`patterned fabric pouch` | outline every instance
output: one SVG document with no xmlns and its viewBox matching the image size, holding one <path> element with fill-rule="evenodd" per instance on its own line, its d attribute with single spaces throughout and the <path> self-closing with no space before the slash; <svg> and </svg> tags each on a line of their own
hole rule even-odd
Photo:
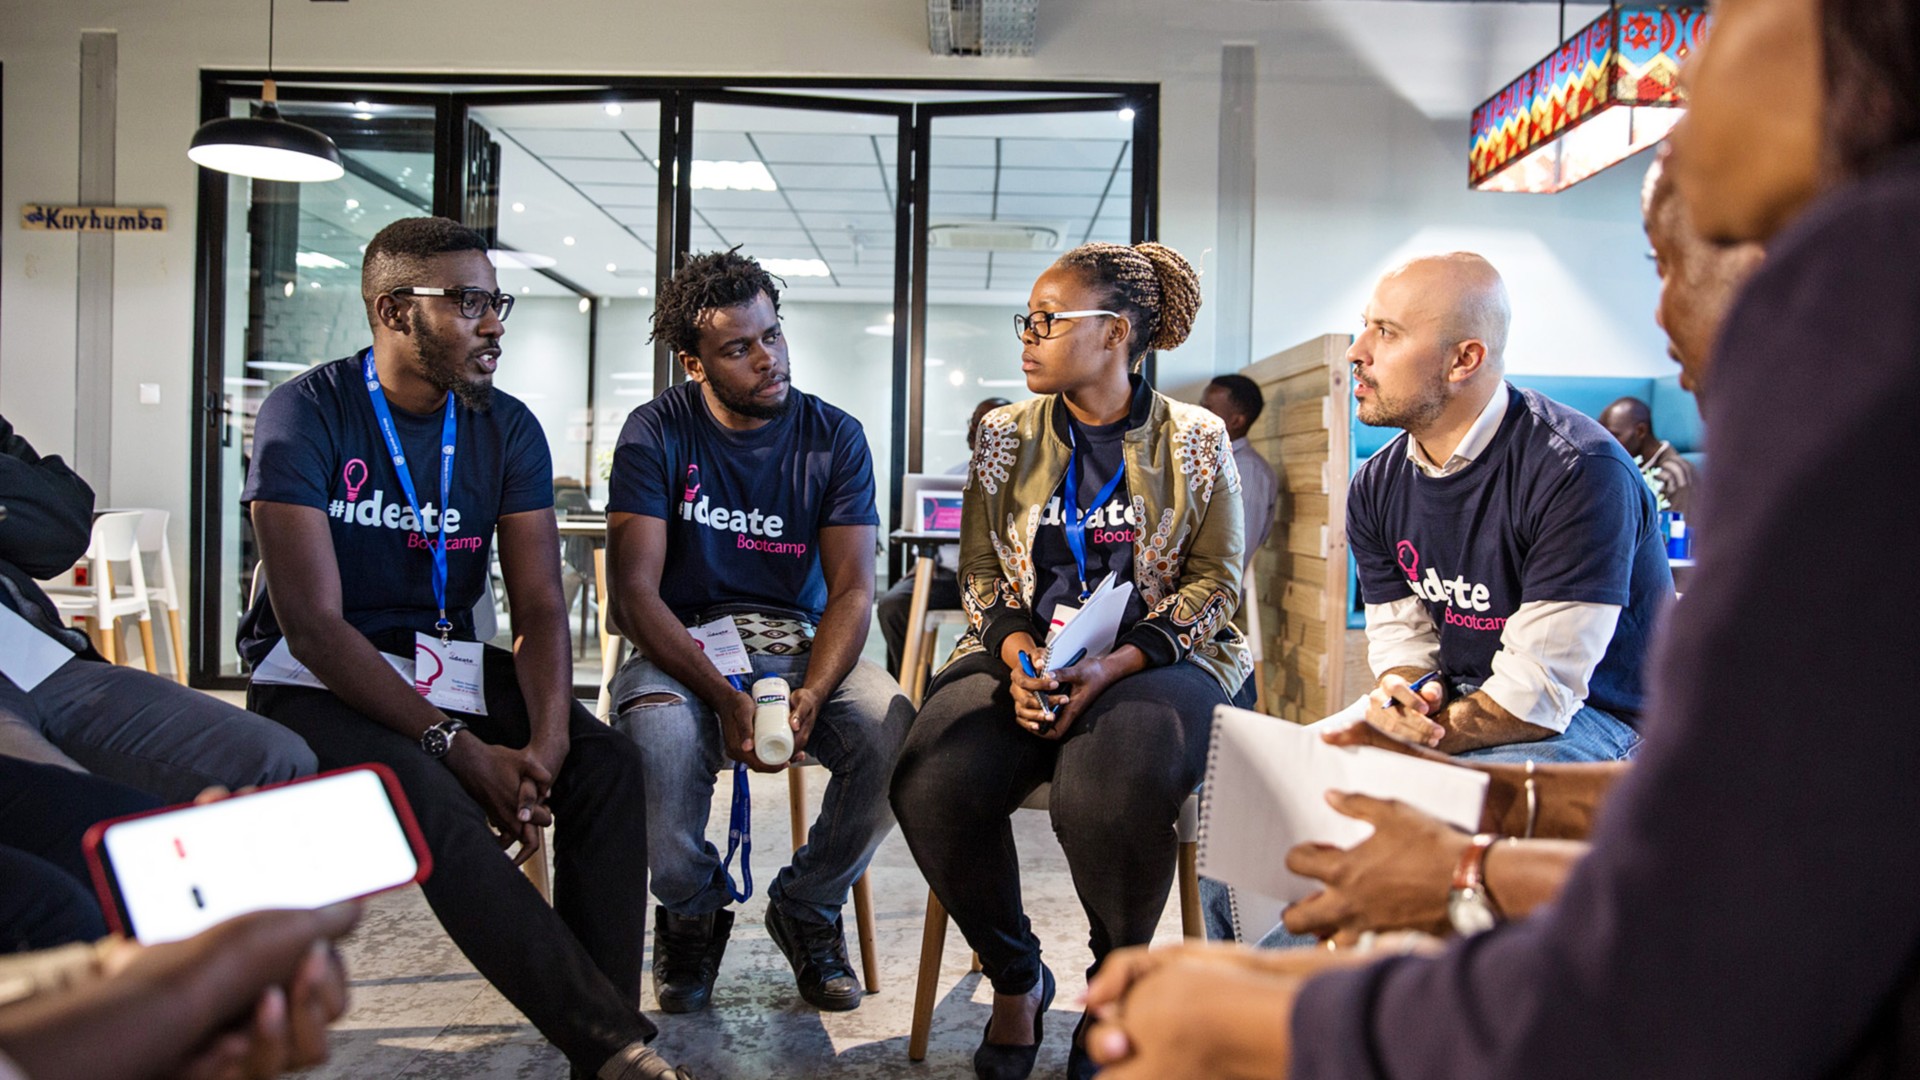
<svg viewBox="0 0 1920 1080">
<path fill-rule="evenodd" d="M 748 653 L 785 656 L 808 653 L 812 649 L 815 626 L 808 622 L 790 617 L 748 612 L 735 612 L 732 617 Z"/>
</svg>

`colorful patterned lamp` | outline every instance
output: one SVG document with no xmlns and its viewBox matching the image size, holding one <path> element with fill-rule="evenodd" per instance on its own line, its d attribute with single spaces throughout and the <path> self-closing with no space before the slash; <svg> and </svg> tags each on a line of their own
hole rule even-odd
<svg viewBox="0 0 1920 1080">
<path fill-rule="evenodd" d="M 1663 139 L 1683 114 L 1684 96 L 1675 81 L 1681 63 L 1705 37 L 1709 15 L 1700 8 L 1655 6 L 1615 6 L 1576 33 L 1551 54 L 1472 112 L 1469 181 L 1474 190 L 1545 193 L 1561 191 Z"/>
</svg>

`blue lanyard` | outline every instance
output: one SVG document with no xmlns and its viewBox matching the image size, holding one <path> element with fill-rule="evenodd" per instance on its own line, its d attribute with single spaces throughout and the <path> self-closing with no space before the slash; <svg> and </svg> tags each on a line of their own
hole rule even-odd
<svg viewBox="0 0 1920 1080">
<path fill-rule="evenodd" d="M 1078 491 L 1077 442 L 1072 425 L 1068 424 L 1071 451 L 1065 484 L 1065 494 L 1062 520 L 1067 542 L 1076 563 L 1080 582 L 1079 600 L 1084 603 L 1092 594 L 1087 581 L 1086 530 L 1085 521 L 1088 513 L 1079 508 L 1077 495 Z M 1124 462 L 1092 501 L 1095 508 L 1105 505 L 1111 499 L 1124 475 Z"/>
<path fill-rule="evenodd" d="M 429 532 L 391 412 L 377 375 L 372 349 L 368 349 L 363 358 L 363 373 L 377 421 L 393 462 L 399 484 L 420 531 L 427 539 L 433 566 L 433 586 L 440 617 L 435 625 L 445 643 L 449 638 L 452 625 L 447 616 L 448 560 L 445 543 L 445 516 L 449 505 L 456 445 L 457 423 L 455 398 L 448 394 L 443 424 L 440 482 L 440 521 L 433 533 Z"/>
<path fill-rule="evenodd" d="M 742 902 L 752 897 L 753 887 L 750 864 L 751 846 L 751 798 L 748 766 L 743 762 L 735 761 L 733 767 L 733 787 L 728 836 L 728 848 L 722 867 L 729 897 L 735 902 Z M 735 887 L 730 867 L 737 852 L 741 856 L 740 867 L 744 889 Z M 750 692 L 743 676 L 728 676 L 729 683 L 742 692 Z"/>
</svg>

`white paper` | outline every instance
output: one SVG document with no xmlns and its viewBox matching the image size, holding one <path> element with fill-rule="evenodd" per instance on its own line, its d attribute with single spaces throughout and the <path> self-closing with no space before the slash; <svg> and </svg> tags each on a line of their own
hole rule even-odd
<svg viewBox="0 0 1920 1080">
<path fill-rule="evenodd" d="M 283 637 L 250 675 L 250 682 L 260 685 L 284 685 L 331 689 L 292 655 L 286 641 Z M 412 659 L 381 653 L 382 658 L 410 685 L 415 684 L 415 665 Z"/>
<path fill-rule="evenodd" d="M 1201 872 L 1228 884 L 1290 904 L 1323 888 L 1319 881 L 1291 873 L 1283 864 L 1287 851 L 1298 843 L 1314 842 L 1349 848 L 1371 835 L 1372 825 L 1336 812 L 1323 797 L 1329 789 L 1395 799 L 1469 832 L 1478 828 L 1489 779 L 1487 773 L 1371 747 L 1335 747 L 1322 742 L 1319 734 L 1288 721 L 1224 705 L 1216 709 L 1203 810 L 1199 859 Z"/>
<path fill-rule="evenodd" d="M 479 715 L 487 715 L 484 693 L 484 647 L 478 642 L 452 641 L 443 642 L 437 634 L 416 633 L 414 686 L 417 691 L 440 710 Z"/>
<path fill-rule="evenodd" d="M 1087 601 L 1071 619 L 1052 633 L 1040 670 L 1049 671 L 1068 666 L 1065 662 L 1084 649 L 1083 660 L 1100 658 L 1112 651 L 1134 586 L 1130 581 L 1116 584 L 1114 575 L 1109 573 L 1090 595 Z"/>
<path fill-rule="evenodd" d="M 706 656 L 723 676 L 743 676 L 752 674 L 751 660 L 731 615 L 723 615 L 707 623 L 687 628 L 690 634 Z"/>
<path fill-rule="evenodd" d="M 30 692 L 56 670 L 78 655 L 69 648 L 43 633 L 5 604 L 0 604 L 0 671 L 21 690 Z"/>
</svg>

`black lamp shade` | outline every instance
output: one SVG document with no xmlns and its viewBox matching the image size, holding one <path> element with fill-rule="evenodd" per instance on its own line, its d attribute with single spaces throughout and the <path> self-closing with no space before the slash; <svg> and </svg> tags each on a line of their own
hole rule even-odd
<svg viewBox="0 0 1920 1080">
<path fill-rule="evenodd" d="M 323 132 L 279 118 L 277 107 L 268 102 L 258 117 L 216 119 L 203 124 L 194 136 L 187 156 L 201 166 L 219 171 L 261 179 L 297 182 L 324 182 L 340 178 L 345 173 L 336 145 Z"/>
</svg>

